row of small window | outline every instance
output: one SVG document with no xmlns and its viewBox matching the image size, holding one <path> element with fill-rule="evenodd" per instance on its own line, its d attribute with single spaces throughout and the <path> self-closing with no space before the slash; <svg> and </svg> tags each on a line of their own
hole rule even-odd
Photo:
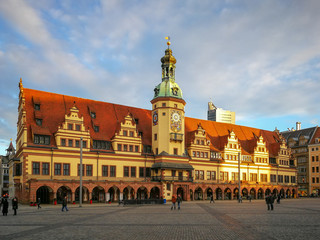
<svg viewBox="0 0 320 240">
<path fill-rule="evenodd" d="M 256 157 L 256 162 L 261 163 L 267 163 L 268 161 L 268 159 L 266 158 L 260 158 Z"/>
<path fill-rule="evenodd" d="M 61 142 L 61 146 L 75 147 L 79 148 L 77 147 L 80 147 L 80 140 L 68 139 L 69 140 L 65 139 L 61 139 L 60 144 Z M 87 141 L 83 141 L 82 143 L 82 147 L 85 148 L 87 147 Z M 69 143 L 68 144 L 68 145 L 65 144 Z"/>
<path fill-rule="evenodd" d="M 217 158 L 221 159 L 222 158 L 221 153 L 215 152 L 210 152 L 211 158 L 213 159 L 217 159 Z"/>
<path fill-rule="evenodd" d="M 49 175 L 50 173 L 50 164 L 48 163 L 42 163 L 41 166 L 41 170 L 40 167 L 40 162 L 32 162 L 32 174 L 36 175 L 40 175 L 40 171 L 42 175 Z M 56 163 L 54 165 L 54 175 L 57 175 L 70 176 L 70 164 L 66 164 Z"/>
<path fill-rule="evenodd" d="M 319 167 L 312 167 L 312 173 L 316 173 L 315 172 L 319 173 Z"/>
<path fill-rule="evenodd" d="M 123 132 L 122 130 L 123 136 L 127 136 L 134 137 L 134 131 L 123 130 Z M 128 134 L 129 132 L 129 136 Z"/>
<path fill-rule="evenodd" d="M 49 145 L 50 143 L 50 136 L 42 135 L 36 135 L 35 133 L 34 138 L 34 144 Z"/>
<path fill-rule="evenodd" d="M 166 107 L 166 103 L 162 103 L 162 107 Z M 176 104 L 174 104 L 174 108 L 177 108 L 179 106 Z M 157 108 L 157 104 L 155 104 L 154 107 L 155 110 Z"/>
<path fill-rule="evenodd" d="M 73 124 L 69 123 L 67 125 L 68 130 L 73 130 L 80 131 L 81 129 L 81 125 L 77 124 Z"/>
<path fill-rule="evenodd" d="M 136 167 L 123 166 L 123 177 L 131 177 L 135 178 L 136 176 Z M 139 178 L 147 177 L 150 178 L 151 176 L 151 168 L 147 167 L 148 168 L 143 167 L 139 167 Z"/>
<path fill-rule="evenodd" d="M 311 151 L 318 151 L 319 149 L 317 146 L 316 148 L 312 148 Z"/>
<path fill-rule="evenodd" d="M 196 144 L 199 145 L 204 145 L 204 140 L 196 140 Z"/>
<path fill-rule="evenodd" d="M 230 142 L 229 147 L 230 148 L 238 149 L 236 148 L 241 147 L 236 144 L 231 144 Z"/>
<path fill-rule="evenodd" d="M 293 153 L 303 153 L 308 152 L 308 149 L 306 148 L 301 148 L 297 149 L 293 149 L 292 152 Z"/>
<path fill-rule="evenodd" d="M 32 174 L 35 175 L 46 175 L 50 175 L 50 164 L 48 163 L 33 162 L 32 165 Z M 59 176 L 70 176 L 70 164 L 64 163 L 55 163 L 54 166 L 54 175 Z M 102 176 L 105 177 L 117 177 L 116 174 L 116 166 L 112 166 L 104 165 L 102 167 Z M 135 178 L 136 176 L 136 167 L 130 167 L 127 166 L 123 167 L 123 177 L 131 177 Z M 93 174 L 93 165 L 89 164 L 83 164 L 82 173 L 83 176 L 92 176 Z M 150 178 L 151 176 L 151 168 L 139 167 L 139 178 L 143 178 L 146 177 Z M 77 176 L 80 176 L 80 164 L 78 164 L 78 169 Z"/>
<path fill-rule="evenodd" d="M 101 149 L 110 150 L 111 148 L 111 143 L 110 141 L 94 140 L 93 141 L 93 149 Z"/>
<path fill-rule="evenodd" d="M 314 178 L 316 177 L 312 177 L 312 183 L 319 183 L 319 177 Z"/>
<path fill-rule="evenodd" d="M 286 150 L 281 150 L 281 154 L 284 155 L 288 155 L 289 152 Z"/>
<path fill-rule="evenodd" d="M 282 165 L 289 165 L 289 161 L 285 160 L 279 160 L 279 164 Z"/>
<path fill-rule="evenodd" d="M 228 155 L 230 154 L 226 154 L 226 160 L 238 160 L 238 156 L 236 155 L 230 155 L 232 154 Z"/>
<path fill-rule="evenodd" d="M 307 162 L 307 158 L 304 156 L 300 156 L 302 157 L 298 157 L 297 160 L 298 163 L 306 163 Z"/>
<path fill-rule="evenodd" d="M 245 155 L 242 156 L 242 161 L 251 161 L 251 156 Z"/>
<path fill-rule="evenodd" d="M 278 183 L 283 183 L 283 182 L 287 183 L 292 182 L 290 183 L 296 183 L 296 178 L 295 176 L 279 175 L 278 176 Z M 270 177 L 270 182 L 272 182 L 276 183 L 277 181 L 277 175 L 271 174 Z M 291 177 L 291 181 L 290 180 Z"/>
<path fill-rule="evenodd" d="M 255 173 L 250 173 L 250 179 L 251 180 L 247 179 L 247 175 L 246 173 L 242 173 L 242 181 L 248 181 L 246 180 L 257 182 L 258 180 L 258 175 Z M 204 171 L 202 170 L 195 170 L 195 180 L 204 180 Z M 216 180 L 216 171 L 207 171 L 207 176 L 206 180 Z M 220 174 L 220 180 L 223 181 L 229 181 L 229 172 L 225 172 L 221 171 Z M 278 175 L 278 180 L 279 183 L 283 183 L 283 178 L 285 183 L 289 183 L 290 176 L 288 176 Z M 239 176 L 237 172 L 232 172 L 231 174 L 231 178 L 230 180 L 234 181 L 238 181 Z M 268 182 L 268 178 L 267 174 L 260 174 L 260 182 Z M 276 182 L 276 177 L 277 175 L 272 175 L 271 173 L 270 178 L 270 182 Z M 291 183 L 295 183 L 297 181 L 296 180 L 295 176 L 291 176 Z"/>
<path fill-rule="evenodd" d="M 303 167 L 298 167 L 298 171 L 299 173 L 303 173 L 307 172 L 307 171 L 306 167 L 301 166 Z"/>
<path fill-rule="evenodd" d="M 312 162 L 317 161 L 319 161 L 319 156 L 311 156 L 312 160 Z"/>
<path fill-rule="evenodd" d="M 137 145 L 130 145 L 122 144 L 118 144 L 117 146 L 117 150 L 120 151 L 131 152 L 135 151 L 133 152 L 139 152 L 139 146 Z"/>
<path fill-rule="evenodd" d="M 259 152 L 265 152 L 267 150 L 263 147 L 260 147 L 258 148 Z"/>
<path fill-rule="evenodd" d="M 209 158 L 208 157 L 208 152 L 205 152 L 193 151 L 193 157 Z"/>
</svg>

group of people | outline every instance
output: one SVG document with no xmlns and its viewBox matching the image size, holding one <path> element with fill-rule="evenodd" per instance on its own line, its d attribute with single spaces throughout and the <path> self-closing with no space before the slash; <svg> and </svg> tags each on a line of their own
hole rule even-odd
<svg viewBox="0 0 320 240">
<path fill-rule="evenodd" d="M 270 194 L 267 196 L 265 197 L 267 198 L 265 198 L 268 209 L 269 210 L 273 210 L 273 204 L 275 199 L 274 195 Z"/>
<path fill-rule="evenodd" d="M 172 197 L 172 203 L 171 210 L 176 209 L 176 201 L 178 205 L 178 210 L 180 210 L 180 207 L 182 200 L 180 193 L 177 197 L 173 196 Z"/>
<path fill-rule="evenodd" d="M 9 202 L 7 197 L 3 197 L 1 200 L 0 205 L 0 210 L 2 207 L 2 210 L 3 216 L 7 216 L 9 207 Z M 15 196 L 12 200 L 12 209 L 14 210 L 14 214 L 12 215 L 17 215 L 18 204 L 18 200 Z"/>
</svg>

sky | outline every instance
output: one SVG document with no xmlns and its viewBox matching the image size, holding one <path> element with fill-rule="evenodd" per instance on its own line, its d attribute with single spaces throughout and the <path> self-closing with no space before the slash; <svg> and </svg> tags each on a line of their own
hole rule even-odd
<svg viewBox="0 0 320 240">
<path fill-rule="evenodd" d="M 182 90 L 183 97 L 186 102 L 185 115 L 192 118 L 207 119 L 208 103 L 211 99 L 215 106 L 236 112 L 236 124 L 273 131 L 277 127 L 281 132 L 296 126 L 297 121 L 301 122 L 301 127 L 306 128 L 319 125 L 320 113 L 319 95 L 320 83 L 320 1 L 316 0 L 259 0 L 116 0 L 0 0 L 0 155 L 4 155 L 12 137 L 15 145 L 18 113 L 19 81 L 22 77 L 23 87 L 28 88 L 147 109 L 151 109 L 154 87 L 161 82 L 161 59 L 167 47 L 165 37 L 170 35 L 173 54 L 177 60 L 176 67 L 176 81 Z"/>
</svg>

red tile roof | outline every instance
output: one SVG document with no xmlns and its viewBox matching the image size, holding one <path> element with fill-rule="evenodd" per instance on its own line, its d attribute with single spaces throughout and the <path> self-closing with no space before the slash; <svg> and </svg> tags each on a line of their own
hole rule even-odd
<svg viewBox="0 0 320 240">
<path fill-rule="evenodd" d="M 27 118 L 28 142 L 32 144 L 32 137 L 31 131 L 41 134 L 51 134 L 51 145 L 55 147 L 54 135 L 57 131 L 59 126 L 65 121 L 65 114 L 70 114 L 70 109 L 75 105 L 79 110 L 79 115 L 84 117 L 85 128 L 89 129 L 91 136 L 94 140 L 103 140 L 110 141 L 118 130 L 128 112 L 132 114 L 133 118 L 138 119 L 137 130 L 143 133 L 142 142 L 145 145 L 152 145 L 152 119 L 150 110 L 143 109 L 104 102 L 63 95 L 24 88 L 24 93 L 26 105 Z M 241 145 L 243 154 L 252 154 L 257 143 L 258 137 L 262 136 L 271 155 L 278 155 L 280 140 L 277 133 L 269 131 L 232 124 L 223 123 L 186 117 L 185 120 L 186 145 L 188 145 L 193 137 L 194 131 L 198 130 L 198 124 L 201 124 L 212 144 L 210 148 L 216 151 L 223 150 L 231 131 L 234 131 Z M 42 126 L 36 126 L 35 117 L 42 117 Z M 34 102 L 40 103 L 40 110 L 34 110 Z M 99 126 L 99 132 L 93 131 L 93 124 Z M 96 118 L 92 119 L 90 115 L 90 111 L 96 113 Z"/>
</svg>

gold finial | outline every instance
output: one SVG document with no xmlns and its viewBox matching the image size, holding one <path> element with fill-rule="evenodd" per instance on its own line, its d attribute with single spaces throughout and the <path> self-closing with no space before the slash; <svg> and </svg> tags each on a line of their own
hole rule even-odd
<svg viewBox="0 0 320 240">
<path fill-rule="evenodd" d="M 11 143 L 12 142 L 12 138 L 10 138 Z"/>
<path fill-rule="evenodd" d="M 171 44 L 170 40 L 170 36 L 168 36 L 164 38 L 168 40 L 167 43 L 168 47 L 168 49 Z"/>
<path fill-rule="evenodd" d="M 22 87 L 23 89 L 22 78 L 20 78 L 19 86 L 20 90 Z"/>
</svg>

